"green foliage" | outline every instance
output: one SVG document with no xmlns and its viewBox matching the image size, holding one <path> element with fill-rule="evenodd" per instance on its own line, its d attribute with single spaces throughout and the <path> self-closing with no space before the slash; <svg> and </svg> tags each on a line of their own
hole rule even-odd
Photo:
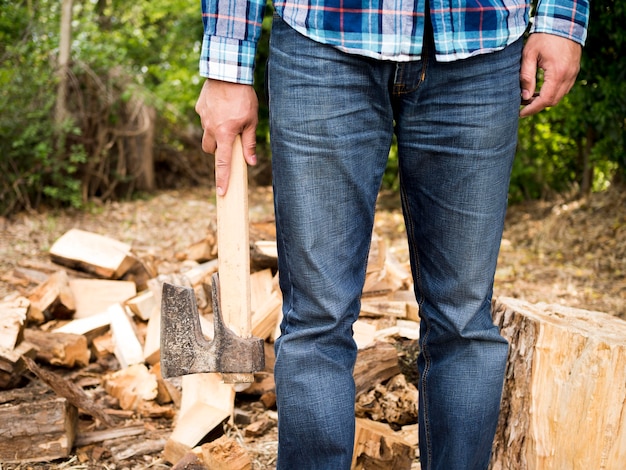
<svg viewBox="0 0 626 470">
<path fill-rule="evenodd" d="M 198 61 L 202 37 L 202 25 L 199 0 L 134 0 L 74 0 L 72 31 L 72 64 L 69 108 L 74 119 L 56 127 L 53 118 L 57 84 L 55 67 L 59 40 L 60 0 L 0 0 L 0 175 L 0 215 L 46 203 L 77 206 L 89 204 L 88 198 L 106 193 L 103 189 L 86 190 L 85 184 L 96 170 L 105 172 L 97 177 L 113 186 L 117 182 L 132 189 L 132 175 L 118 171 L 118 164 L 125 156 L 124 142 L 114 139 L 124 128 L 138 101 L 156 110 L 158 126 L 155 133 L 155 147 L 181 153 L 192 146 L 188 129 L 200 129 L 194 107 L 202 80 L 198 73 Z M 604 189 L 617 177 L 626 178 L 626 63 L 623 59 L 626 54 L 626 0 L 606 0 L 591 3 L 592 16 L 579 79 L 575 87 L 561 104 L 534 117 L 521 120 L 518 153 L 512 177 L 511 200 L 545 197 L 574 188 Z M 268 39 L 273 9 L 269 2 L 258 49 L 255 85 L 260 103 L 260 120 L 257 132 L 258 151 L 269 157 L 268 111 L 264 88 L 265 64 L 269 51 Z M 397 190 L 397 153 L 393 145 L 383 183 L 384 187 Z M 111 152 L 119 152 L 119 157 L 111 158 Z"/>
<path fill-rule="evenodd" d="M 532 118 L 522 121 L 519 130 L 519 140 L 516 158 L 514 164 L 511 182 L 510 198 L 513 202 L 526 199 L 535 199 L 547 197 L 550 193 L 568 191 L 572 182 L 576 177 L 576 170 L 572 167 L 571 160 L 563 157 L 563 155 L 576 155 L 576 142 L 570 137 L 554 131 L 555 123 L 549 110 L 544 112 Z M 567 100 L 559 106 L 567 106 Z"/>
<path fill-rule="evenodd" d="M 622 26 L 626 23 L 626 0 L 606 0 L 600 2 L 590 1 L 591 15 L 588 37 L 583 53 L 581 68 L 576 85 L 560 104 L 535 116 L 521 120 L 520 127 L 518 153 L 512 176 L 511 200 L 532 199 L 548 196 L 556 192 L 570 191 L 576 187 L 582 193 L 607 189 L 613 179 L 623 179 L 626 175 L 626 62 L 622 59 L 626 54 L 626 33 Z"/>
<path fill-rule="evenodd" d="M 2 57 L 0 72 L 0 119 L 0 215 L 6 215 L 18 209 L 34 207 L 43 200 L 55 201 L 59 203 L 80 206 L 80 181 L 74 178 L 79 163 L 85 159 L 84 150 L 78 145 L 66 152 L 63 143 L 66 135 L 77 130 L 68 125 L 58 129 L 50 122 L 55 101 L 56 84 L 53 67 L 49 55 L 55 44 L 44 28 L 47 22 L 55 19 L 58 12 L 55 7 L 46 13 L 50 16 L 39 15 L 39 10 L 30 10 L 26 3 L 2 2 L 0 22 L 0 53 Z"/>
<path fill-rule="evenodd" d="M 399 165 L 397 147 L 397 140 L 394 134 L 388 158 L 386 169 L 383 175 L 382 188 L 394 191 L 399 191 L 400 187 L 399 176 Z"/>
<path fill-rule="evenodd" d="M 259 101 L 259 124 L 257 128 L 257 142 L 268 155 L 269 153 L 269 113 L 265 90 L 265 85 L 266 63 L 269 56 L 269 41 L 273 12 L 273 3 L 269 0 L 266 6 L 264 20 L 262 26 L 262 32 L 257 49 L 256 65 L 254 73 L 255 75 L 255 88 Z"/>
<path fill-rule="evenodd" d="M 60 4 L 59 0 L 20 1 L 0 0 L 0 106 L 3 111 L 0 117 L 0 214 L 8 214 L 24 208 L 34 208 L 42 203 L 81 206 L 86 192 L 80 181 L 87 162 L 89 171 L 103 167 L 104 152 L 117 150 L 111 145 L 104 149 L 95 143 L 104 136 L 113 139 L 98 119 L 110 127 L 122 126 L 131 101 L 138 98 L 157 109 L 158 120 L 165 129 L 156 133 L 157 140 L 176 139 L 174 129 L 188 127 L 190 122 L 198 123 L 193 107 L 202 81 L 197 72 L 202 29 L 199 1 L 160 0 L 129 2 L 118 0 L 74 1 L 72 31 L 72 56 L 71 87 L 68 105 L 75 120 L 57 128 L 53 119 L 57 85 L 55 66 L 59 40 Z M 126 182 L 130 176 L 116 172 L 116 165 L 110 164 L 102 180 Z M 181 146 L 176 141 L 164 145 Z"/>
<path fill-rule="evenodd" d="M 197 73 L 199 53 L 202 36 L 199 1 L 161 0 L 127 2 L 119 0 L 100 0 L 96 2 L 79 2 L 74 11 L 74 25 L 73 58 L 75 62 L 82 62 L 98 73 L 105 75 L 115 69 L 132 77 L 135 83 L 144 87 L 152 98 L 152 103 L 171 122 L 194 118 L 193 111 L 201 80 Z"/>
</svg>

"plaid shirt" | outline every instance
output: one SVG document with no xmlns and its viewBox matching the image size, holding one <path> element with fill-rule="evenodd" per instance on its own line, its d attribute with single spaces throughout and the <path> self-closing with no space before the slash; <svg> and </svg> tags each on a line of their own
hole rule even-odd
<svg viewBox="0 0 626 470">
<path fill-rule="evenodd" d="M 334 46 L 344 51 L 384 60 L 406 61 L 419 59 L 423 43 L 425 16 L 425 3 L 420 0 L 274 0 L 275 10 L 290 26 L 313 40 Z M 435 43 L 436 57 L 438 61 L 452 61 L 501 49 L 520 38 L 527 28 L 529 22 L 530 0 L 430 0 L 430 15 Z M 247 84 L 252 84 L 256 45 L 261 32 L 265 0 L 201 0 L 205 33 L 200 57 L 200 74 L 205 77 Z M 589 10 L 589 0 L 539 0 L 529 31 L 555 34 L 583 44 L 586 38 Z"/>
</svg>

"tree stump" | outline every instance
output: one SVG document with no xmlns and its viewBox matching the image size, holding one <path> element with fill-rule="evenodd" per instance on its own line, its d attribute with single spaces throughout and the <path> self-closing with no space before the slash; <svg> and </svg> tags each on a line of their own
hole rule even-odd
<svg viewBox="0 0 626 470">
<path fill-rule="evenodd" d="M 510 349 L 500 419 L 494 444 L 491 470 L 512 469 L 516 470 L 537 469 L 592 469 L 623 470 L 626 460 L 626 322 L 608 314 L 564 307 L 559 305 L 531 304 L 513 298 L 499 298 L 494 303 L 494 320 L 510 343 Z"/>
</svg>

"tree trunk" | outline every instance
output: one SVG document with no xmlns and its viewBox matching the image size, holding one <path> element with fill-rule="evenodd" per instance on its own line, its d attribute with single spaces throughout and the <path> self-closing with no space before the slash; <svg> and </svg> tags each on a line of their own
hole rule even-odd
<svg viewBox="0 0 626 470">
<path fill-rule="evenodd" d="M 582 196 L 587 196 L 591 193 L 593 181 L 594 168 L 590 160 L 591 151 L 593 147 L 595 139 L 593 127 L 588 125 L 585 138 L 584 139 L 584 144 L 579 142 L 581 166 L 582 170 L 582 176 L 580 192 Z"/>
<path fill-rule="evenodd" d="M 67 108 L 67 82 L 71 49 L 71 28 L 73 0 L 62 0 L 59 51 L 57 68 L 57 72 L 59 81 L 58 84 L 55 114 L 55 122 L 59 127 L 69 114 Z"/>
</svg>

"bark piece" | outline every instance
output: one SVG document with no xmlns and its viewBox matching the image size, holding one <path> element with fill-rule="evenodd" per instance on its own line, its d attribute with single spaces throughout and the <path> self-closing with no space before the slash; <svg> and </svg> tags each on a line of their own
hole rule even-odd
<svg viewBox="0 0 626 470">
<path fill-rule="evenodd" d="M 269 269 L 276 270 L 278 265 L 277 252 L 277 245 L 275 240 L 258 240 L 251 243 L 251 263 L 254 268 L 258 270 Z"/>
<path fill-rule="evenodd" d="M 78 229 L 71 229 L 54 242 L 49 252 L 52 260 L 59 264 L 91 273 L 106 279 L 117 279 L 124 275 L 136 261 L 132 254 L 130 245 L 102 235 Z"/>
<path fill-rule="evenodd" d="M 211 468 L 206 466 L 203 462 L 201 458 L 192 451 L 185 454 L 172 468 L 172 470 L 211 470 Z"/>
<path fill-rule="evenodd" d="M 376 384 L 381 383 L 400 373 L 397 351 L 390 343 L 376 342 L 358 352 L 357 358 L 354 371 L 354 376 L 356 388 L 356 396 L 373 388 Z"/>
<path fill-rule="evenodd" d="M 116 462 L 121 462 L 132 457 L 158 453 L 163 450 L 165 443 L 165 439 L 162 438 L 152 439 L 137 440 L 133 438 L 125 442 L 120 443 L 110 447 L 110 451 L 113 457 Z"/>
<path fill-rule="evenodd" d="M 26 341 L 21 341 L 13 350 L 0 350 L 0 389 L 9 389 L 18 385 L 22 379 L 22 375 L 27 368 L 24 357 L 33 358 L 37 355 L 37 350 L 36 346 Z"/>
<path fill-rule="evenodd" d="M 73 446 L 78 415 L 76 407 L 65 398 L 55 396 L 51 394 L 41 395 L 41 393 L 30 394 L 28 390 L 22 390 L 20 399 L 5 402 L 0 392 L 0 434 L 2 441 L 0 448 L 0 462 L 7 463 L 44 462 L 66 457 L 70 455 Z"/>
<path fill-rule="evenodd" d="M 79 408 L 91 416 L 110 426 L 115 425 L 114 420 L 103 411 L 87 394 L 84 390 L 72 382 L 66 380 L 62 377 L 54 372 L 48 371 L 40 367 L 31 358 L 23 357 L 27 367 L 32 372 L 41 380 L 49 386 L 58 395 L 65 398 L 77 408 Z"/>
<path fill-rule="evenodd" d="M 43 283 L 39 285 L 29 297 L 31 305 L 28 314 L 28 318 L 32 323 L 39 324 L 52 319 L 67 319 L 71 318 L 76 310 L 76 305 L 73 293 L 70 288 L 69 283 L 69 279 L 65 271 L 58 271 L 53 274 Z"/>
<path fill-rule="evenodd" d="M 267 409 L 275 409 L 276 407 L 276 394 L 274 390 L 273 390 L 262 394 L 259 400 L 264 406 Z"/>
<path fill-rule="evenodd" d="M 494 300 L 494 320 L 510 343 L 501 414 L 494 446 L 491 469 L 539 469 L 583 468 L 622 469 L 626 460 L 626 338 L 626 322 L 616 317 L 602 313 L 570 308 L 558 305 L 534 304 L 511 298 L 501 298 Z"/>
<path fill-rule="evenodd" d="M 117 439 L 127 437 L 140 436 L 146 432 L 145 426 L 141 425 L 133 426 L 84 432 L 79 432 L 76 438 L 75 443 L 76 447 L 81 447 L 113 439 Z"/>
<path fill-rule="evenodd" d="M 399 434 L 395 432 L 386 424 L 357 418 L 354 450 L 352 466 L 352 470 L 410 470 L 415 456 L 415 448 L 405 442 Z"/>
<path fill-rule="evenodd" d="M 248 438 L 257 438 L 262 436 L 266 433 L 277 424 L 272 420 L 267 417 L 262 417 L 245 427 L 244 432 L 244 436 Z"/>
<path fill-rule="evenodd" d="M 67 333 L 51 332 L 29 328 L 25 330 L 24 334 L 27 341 L 37 346 L 38 350 L 36 358 L 39 360 L 52 365 L 70 368 L 77 367 L 84 367 L 89 364 L 90 354 L 86 337 L 79 335 Z"/>
</svg>

